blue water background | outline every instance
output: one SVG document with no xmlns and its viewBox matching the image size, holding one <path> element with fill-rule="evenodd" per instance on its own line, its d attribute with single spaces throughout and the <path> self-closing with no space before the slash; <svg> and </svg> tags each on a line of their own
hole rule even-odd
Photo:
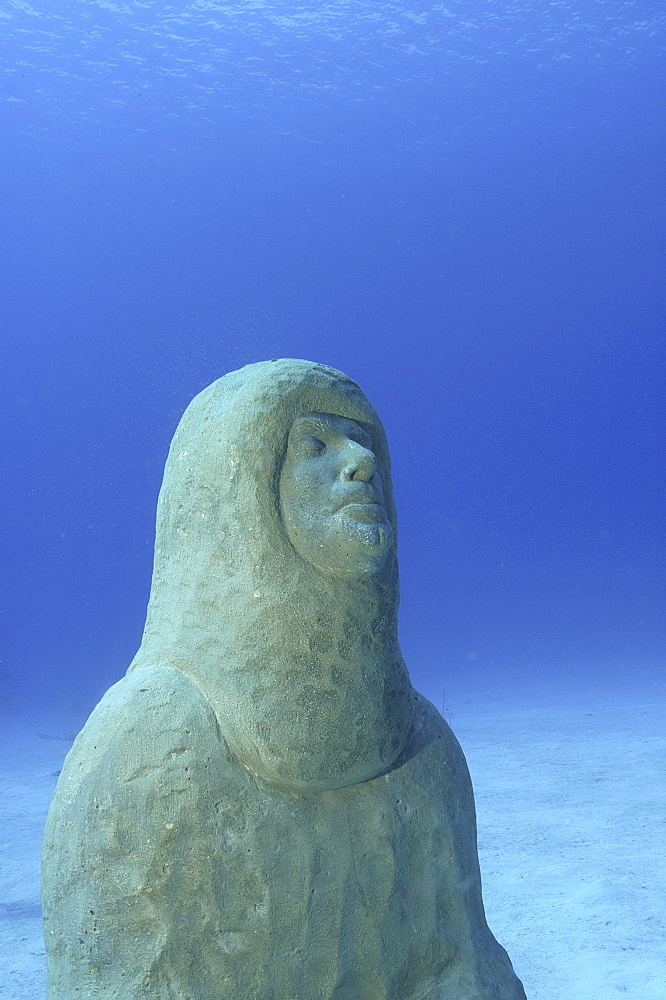
<svg viewBox="0 0 666 1000">
<path fill-rule="evenodd" d="M 666 16 L 661 2 L 536 2 L 207 2 L 5 2 L 0 11 L 0 192 L 3 495 L 1 684 L 3 705 L 87 711 L 126 669 L 140 641 L 150 581 L 155 503 L 170 437 L 188 400 L 214 378 L 250 362 L 280 356 L 306 357 L 341 368 L 359 382 L 384 418 L 391 447 L 400 524 L 401 642 L 413 679 L 441 708 L 465 701 L 503 704 L 656 691 L 664 685 L 664 329 Z"/>
</svg>

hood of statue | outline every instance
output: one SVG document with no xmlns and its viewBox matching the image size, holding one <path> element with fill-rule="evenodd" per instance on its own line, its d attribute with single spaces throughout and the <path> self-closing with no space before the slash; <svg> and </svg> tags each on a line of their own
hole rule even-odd
<svg viewBox="0 0 666 1000">
<path fill-rule="evenodd" d="M 397 529 L 385 432 L 373 407 L 353 380 L 333 368 L 303 360 L 281 359 L 247 366 L 214 382 L 188 405 L 172 442 L 159 498 L 152 588 L 143 642 L 130 670 L 159 665 L 175 667 L 190 676 L 209 698 L 225 740 L 241 762 L 262 779 L 289 788 L 318 790 L 341 787 L 376 778 L 394 766 L 407 740 L 412 719 L 414 695 L 397 641 L 398 580 L 396 543 Z"/>
</svg>

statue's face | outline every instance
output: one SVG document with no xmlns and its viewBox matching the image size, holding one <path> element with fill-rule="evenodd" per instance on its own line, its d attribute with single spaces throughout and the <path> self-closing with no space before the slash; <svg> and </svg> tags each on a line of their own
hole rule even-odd
<svg viewBox="0 0 666 1000">
<path fill-rule="evenodd" d="M 298 553 L 322 571 L 350 578 L 368 576 L 380 571 L 393 544 L 393 534 L 384 505 L 383 489 L 369 433 L 355 421 L 332 414 L 312 413 L 295 420 L 289 434 L 287 453 L 281 474 L 280 493 L 282 516 L 290 540 Z"/>
</svg>

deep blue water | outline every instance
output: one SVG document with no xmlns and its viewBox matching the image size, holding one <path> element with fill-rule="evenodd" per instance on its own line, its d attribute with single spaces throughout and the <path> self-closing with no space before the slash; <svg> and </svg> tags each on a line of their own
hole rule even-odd
<svg viewBox="0 0 666 1000">
<path fill-rule="evenodd" d="M 426 2 L 143 2 L 6 0 L 0 11 L 0 53 L 4 65 L 0 109 L 0 217 L 4 515 L 1 676 L 3 701 L 11 707 L 36 702 L 84 711 L 126 670 L 141 637 L 150 580 L 155 503 L 170 437 L 189 398 L 215 378 L 249 362 L 280 356 L 306 357 L 339 367 L 359 382 L 379 410 L 389 433 L 401 530 L 402 646 L 415 683 L 436 701 L 571 698 L 581 691 L 629 691 L 664 684 L 664 329 L 666 17 L 661 0 Z"/>
</svg>

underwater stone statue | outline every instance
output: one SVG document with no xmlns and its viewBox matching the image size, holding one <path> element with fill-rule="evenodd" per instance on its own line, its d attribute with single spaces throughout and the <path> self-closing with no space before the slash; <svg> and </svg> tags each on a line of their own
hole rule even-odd
<svg viewBox="0 0 666 1000">
<path fill-rule="evenodd" d="M 462 750 L 438 712 L 412 688 L 397 641 L 398 587 L 395 520 L 386 437 L 376 413 L 356 384 L 334 369 L 296 359 L 250 365 L 215 382 L 190 403 L 172 441 L 158 507 L 153 583 L 142 645 L 125 678 L 106 693 L 68 754 L 49 813 L 43 852 L 43 893 L 49 1000 L 519 1000 L 526 996 L 506 954 L 487 928 L 482 904 L 472 790 Z"/>
</svg>

